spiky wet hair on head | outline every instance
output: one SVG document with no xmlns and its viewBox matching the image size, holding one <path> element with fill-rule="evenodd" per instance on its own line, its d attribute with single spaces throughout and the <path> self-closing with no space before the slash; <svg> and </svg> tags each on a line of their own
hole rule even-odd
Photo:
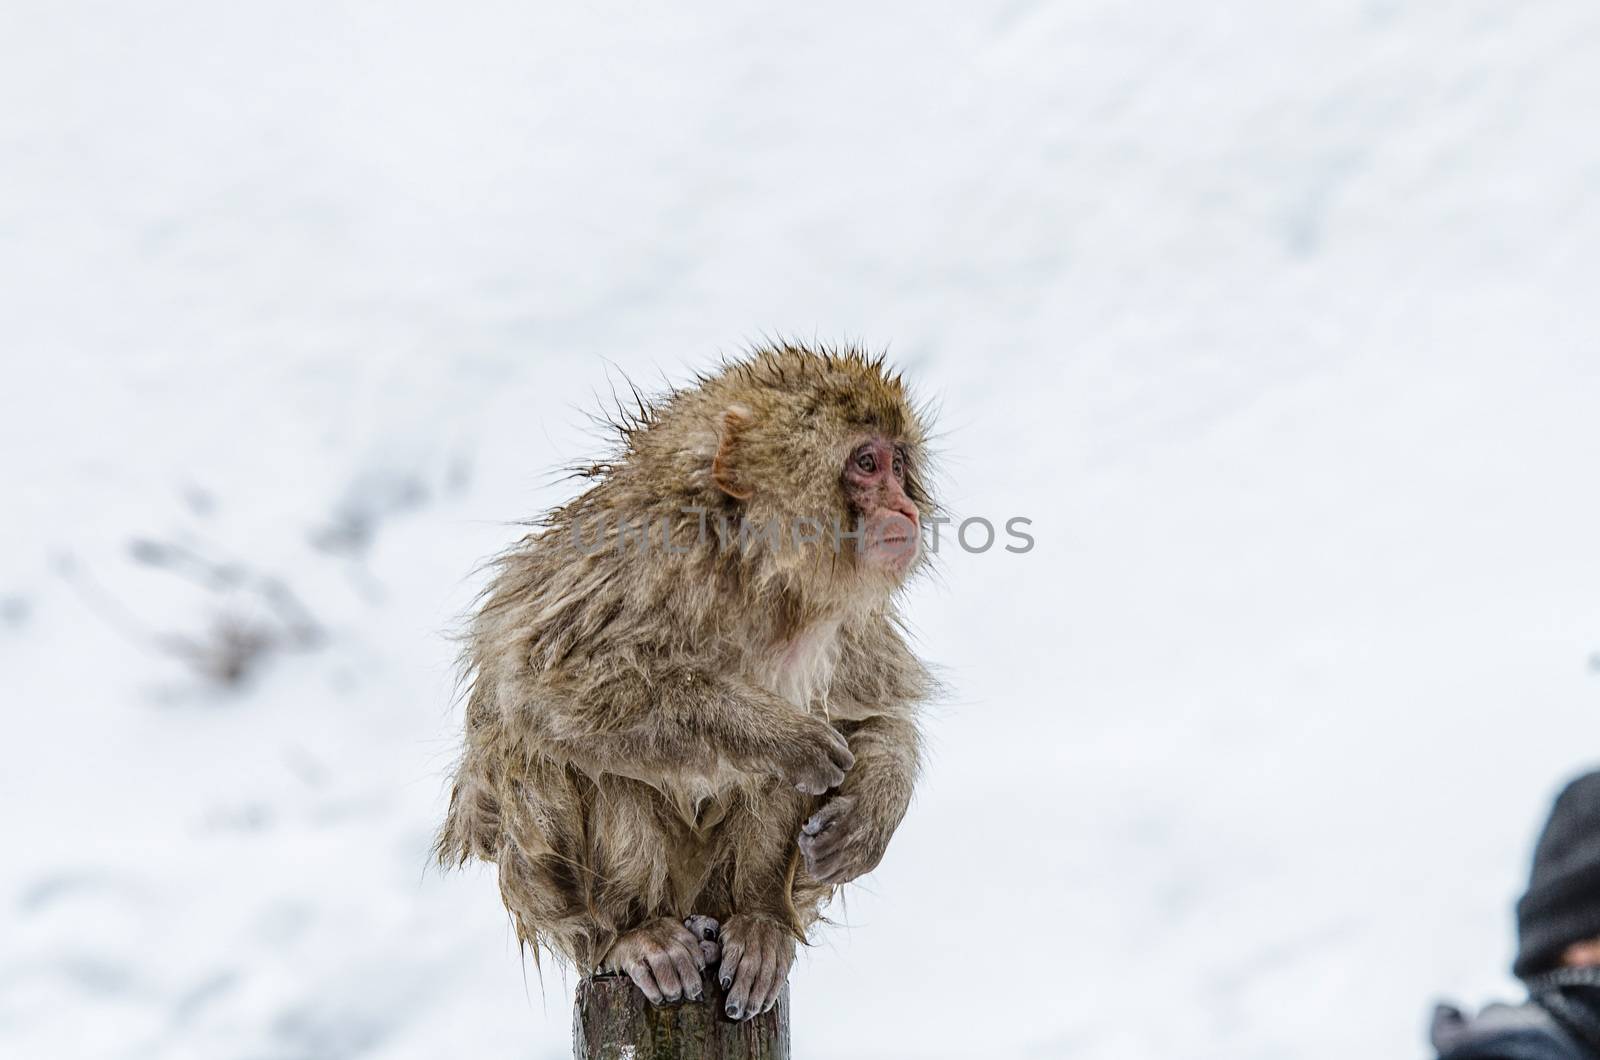
<svg viewBox="0 0 1600 1060">
<path fill-rule="evenodd" d="M 855 346 L 823 347 L 784 342 L 760 346 L 695 377 L 695 382 L 652 399 L 633 389 L 631 406 L 620 406 L 610 419 L 617 450 L 607 459 L 579 470 L 595 484 L 571 505 L 552 514 L 554 523 L 603 515 L 618 521 L 672 524 L 674 541 L 694 536 L 683 511 L 698 508 L 714 519 L 737 520 L 759 527 L 815 519 L 825 528 L 852 518 L 841 474 L 851 452 L 866 438 L 877 434 L 897 445 L 905 460 L 905 492 L 926 520 L 938 510 L 929 488 L 926 415 L 882 354 L 870 354 Z M 796 572 L 797 557 L 745 553 L 747 573 Z"/>
<path fill-rule="evenodd" d="M 699 392 L 710 406 L 718 430 L 717 439 L 729 459 L 731 484 L 749 490 L 752 509 L 775 509 L 785 515 L 832 514 L 844 504 L 839 474 L 852 449 L 868 436 L 879 435 L 896 443 L 905 451 L 910 498 L 931 515 L 932 501 L 915 472 L 924 466 L 927 431 L 899 373 L 891 371 L 883 355 L 869 355 L 855 347 L 814 349 L 787 344 L 759 349 L 746 358 L 725 364 L 720 372 L 701 378 Z M 752 481 L 741 481 L 742 474 L 758 475 Z"/>
</svg>

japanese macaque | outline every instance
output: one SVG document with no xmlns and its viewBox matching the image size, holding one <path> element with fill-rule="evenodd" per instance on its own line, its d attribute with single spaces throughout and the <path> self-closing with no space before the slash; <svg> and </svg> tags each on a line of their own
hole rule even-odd
<svg viewBox="0 0 1600 1060">
<path fill-rule="evenodd" d="M 468 693 L 465 742 L 435 854 L 446 865 L 477 858 L 497 863 L 501 893 L 524 945 L 549 949 L 581 972 L 624 971 L 654 1004 L 702 997 L 702 972 L 714 971 L 730 1018 L 751 1018 L 776 1004 L 796 951 L 835 888 L 874 869 L 907 809 L 920 762 L 916 708 L 933 690 L 932 677 L 907 646 L 895 608 L 896 592 L 925 561 L 920 538 L 936 507 L 927 490 L 925 428 L 898 375 L 856 349 L 821 351 L 787 345 L 759 350 L 621 418 L 615 458 L 579 471 L 593 483 L 500 559 L 467 638 Z"/>
</svg>

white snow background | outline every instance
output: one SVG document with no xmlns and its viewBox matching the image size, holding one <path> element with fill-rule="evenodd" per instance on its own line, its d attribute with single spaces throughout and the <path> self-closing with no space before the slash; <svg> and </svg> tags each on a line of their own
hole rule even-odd
<svg viewBox="0 0 1600 1060">
<path fill-rule="evenodd" d="M 460 724 L 449 636 L 480 582 L 474 567 L 574 487 L 553 473 L 599 447 L 585 417 L 626 377 L 656 388 L 770 333 L 883 346 L 942 410 L 945 499 L 957 517 L 1032 518 L 1037 547 L 1025 555 L 941 548 L 941 574 L 909 595 L 920 645 L 953 689 L 928 720 L 933 753 L 920 794 L 883 867 L 855 890 L 794 971 L 795 1053 L 802 1058 L 1420 1058 L 1430 1002 L 1510 993 L 1511 909 L 1546 802 L 1565 775 L 1600 758 L 1600 8 L 1589 0 L 735 5 L 7 2 L 0 11 L 0 683 L 5 701 L 0 783 L 0 1057 L 549 1058 L 568 1056 L 571 977 L 524 968 L 487 868 L 443 876 L 425 865 Z"/>
</svg>

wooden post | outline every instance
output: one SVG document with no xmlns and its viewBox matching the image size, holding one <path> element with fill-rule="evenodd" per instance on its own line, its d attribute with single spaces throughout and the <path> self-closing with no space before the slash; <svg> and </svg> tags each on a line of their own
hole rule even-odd
<svg viewBox="0 0 1600 1060">
<path fill-rule="evenodd" d="M 654 1007 L 624 974 L 594 975 L 578 983 L 574 1017 L 574 1060 L 789 1060 L 789 989 L 786 983 L 774 1008 L 766 1014 L 737 1023 L 725 1017 L 723 994 L 709 972 L 703 980 L 704 1001 Z"/>
</svg>

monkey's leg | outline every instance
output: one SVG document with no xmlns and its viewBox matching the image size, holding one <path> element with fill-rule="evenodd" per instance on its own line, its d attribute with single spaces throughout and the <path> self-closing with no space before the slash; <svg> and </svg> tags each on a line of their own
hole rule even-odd
<svg viewBox="0 0 1600 1060">
<path fill-rule="evenodd" d="M 684 999 L 700 1000 L 702 996 L 702 974 L 707 965 L 703 934 L 698 934 L 688 926 L 689 921 L 680 922 L 669 917 L 648 922 L 624 934 L 611 949 L 602 962 L 603 970 L 625 972 L 653 1004 L 660 1005 Z"/>
<path fill-rule="evenodd" d="M 550 856 L 527 856 L 508 841 L 498 856 L 498 876 L 503 903 L 512 914 L 520 938 L 532 947 L 549 946 L 585 971 L 595 966 L 598 956 L 617 935 L 614 931 L 596 921 L 584 900 L 585 891 L 579 884 L 570 859 Z"/>
<path fill-rule="evenodd" d="M 550 759 L 536 758 L 510 763 L 503 775 L 496 802 L 501 843 L 495 857 L 503 901 L 515 919 L 521 939 L 532 947 L 549 947 L 568 960 L 583 974 L 589 973 L 626 928 L 645 918 L 632 912 L 635 890 L 614 898 L 601 892 L 610 867 L 596 862 L 602 851 L 591 848 L 590 808 L 598 798 L 591 779 Z"/>
<path fill-rule="evenodd" d="M 722 958 L 717 975 L 726 994 L 725 1011 L 731 1019 L 750 1019 L 772 1008 L 779 998 L 795 955 L 795 944 L 815 915 L 814 903 L 803 909 L 797 908 L 791 894 L 796 857 L 793 836 L 814 800 L 782 784 L 772 783 L 752 794 L 724 822 L 717 839 L 724 852 L 714 902 L 726 905 L 730 912 L 721 925 Z"/>
</svg>

